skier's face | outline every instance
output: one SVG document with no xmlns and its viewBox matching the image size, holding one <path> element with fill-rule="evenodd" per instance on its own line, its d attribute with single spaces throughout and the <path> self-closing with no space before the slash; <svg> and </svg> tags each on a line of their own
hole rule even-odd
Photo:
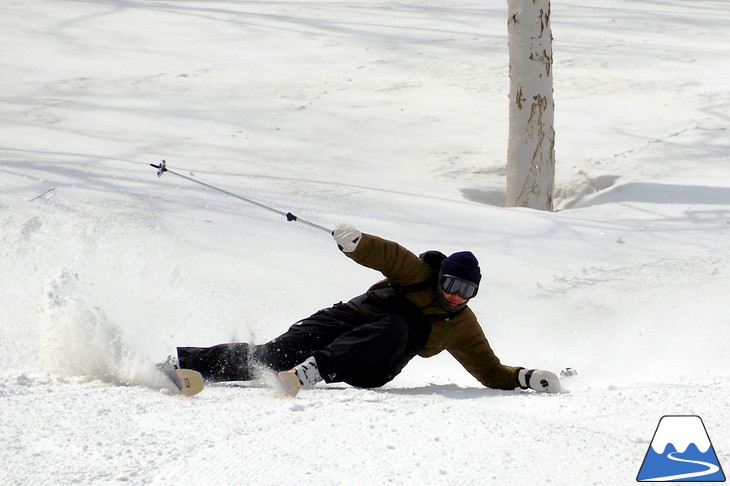
<svg viewBox="0 0 730 486">
<path fill-rule="evenodd" d="M 444 301 L 446 301 L 450 307 L 455 308 L 461 306 L 467 302 L 467 299 L 465 299 L 458 294 L 450 294 L 442 290 L 442 294 Z"/>
</svg>

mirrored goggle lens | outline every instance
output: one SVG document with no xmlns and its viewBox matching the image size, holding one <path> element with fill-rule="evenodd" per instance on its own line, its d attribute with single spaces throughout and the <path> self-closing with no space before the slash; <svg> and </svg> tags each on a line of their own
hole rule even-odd
<svg viewBox="0 0 730 486">
<path fill-rule="evenodd" d="M 451 294 L 457 294 L 466 299 L 471 299 L 477 294 L 478 288 L 476 284 L 448 275 L 443 275 L 441 282 L 441 286 L 444 292 Z"/>
</svg>

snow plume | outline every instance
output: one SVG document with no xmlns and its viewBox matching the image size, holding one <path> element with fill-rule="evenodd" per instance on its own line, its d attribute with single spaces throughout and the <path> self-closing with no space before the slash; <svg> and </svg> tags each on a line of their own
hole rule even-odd
<svg viewBox="0 0 730 486">
<path fill-rule="evenodd" d="M 64 376 L 80 376 L 93 378 L 116 384 L 137 384 L 151 386 L 162 386 L 164 379 L 158 377 L 151 363 L 146 362 L 139 354 L 125 345 L 121 329 L 107 318 L 103 310 L 86 302 L 76 289 L 75 284 L 78 280 L 78 275 L 68 270 L 64 270 L 50 284 L 46 295 L 47 301 L 40 320 L 42 326 L 39 355 L 41 364 L 47 371 Z"/>
</svg>

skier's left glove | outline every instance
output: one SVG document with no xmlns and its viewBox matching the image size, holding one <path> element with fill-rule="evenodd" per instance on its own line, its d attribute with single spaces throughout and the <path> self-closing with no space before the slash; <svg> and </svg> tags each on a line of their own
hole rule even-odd
<svg viewBox="0 0 730 486">
<path fill-rule="evenodd" d="M 346 253 L 354 252 L 360 241 L 362 234 L 359 230 L 349 225 L 340 223 L 336 226 L 332 232 L 332 235 L 337 243 L 339 249 Z"/>
<path fill-rule="evenodd" d="M 549 371 L 534 369 L 530 370 L 522 369 L 518 371 L 518 378 L 521 388 L 525 389 L 530 388 L 538 392 L 557 393 L 561 392 L 561 387 L 559 379 L 555 374 Z"/>
</svg>

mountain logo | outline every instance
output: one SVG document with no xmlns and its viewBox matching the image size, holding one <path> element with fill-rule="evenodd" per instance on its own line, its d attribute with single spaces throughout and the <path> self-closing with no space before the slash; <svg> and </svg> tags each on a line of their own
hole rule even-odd
<svg viewBox="0 0 730 486">
<path fill-rule="evenodd" d="M 724 482 L 726 479 L 703 422 L 699 416 L 693 415 L 684 416 L 664 416 L 660 420 L 637 477 L 637 482 L 701 481 L 706 482 Z"/>
</svg>

